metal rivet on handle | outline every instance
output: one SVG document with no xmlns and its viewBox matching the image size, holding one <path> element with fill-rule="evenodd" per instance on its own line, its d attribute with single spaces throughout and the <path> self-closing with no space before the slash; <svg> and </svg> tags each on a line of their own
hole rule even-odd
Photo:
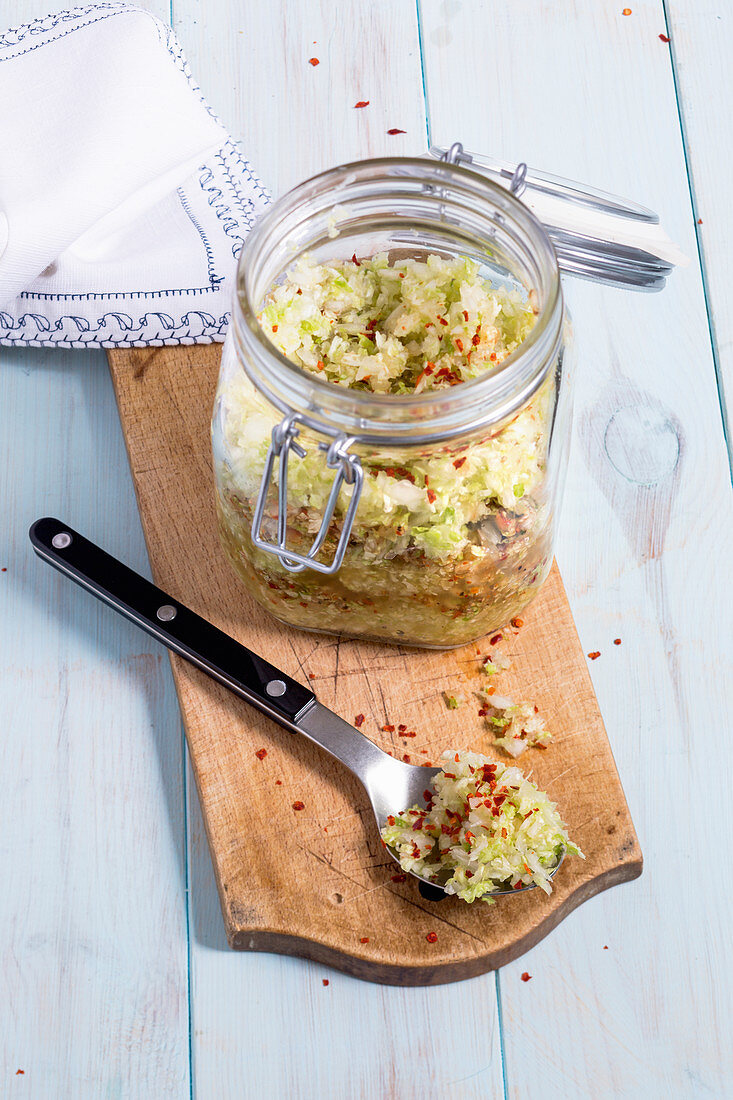
<svg viewBox="0 0 733 1100">
<path fill-rule="evenodd" d="M 157 609 L 156 617 L 161 621 L 166 622 L 173 620 L 177 614 L 176 608 L 171 605 L 163 605 Z"/>
<path fill-rule="evenodd" d="M 52 546 L 56 549 L 65 549 L 72 543 L 72 536 L 66 532 L 55 534 L 52 539 Z"/>
<path fill-rule="evenodd" d="M 286 685 L 282 680 L 273 680 L 266 684 L 265 689 L 267 694 L 273 697 L 279 697 L 285 694 L 286 690 L 287 690 Z"/>
</svg>

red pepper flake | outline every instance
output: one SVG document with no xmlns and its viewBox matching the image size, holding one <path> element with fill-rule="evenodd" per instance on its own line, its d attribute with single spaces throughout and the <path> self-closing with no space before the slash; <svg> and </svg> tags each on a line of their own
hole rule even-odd
<svg viewBox="0 0 733 1100">
<path fill-rule="evenodd" d="M 298 288 L 296 292 L 297 295 L 302 295 L 302 289 L 300 288 Z"/>
<path fill-rule="evenodd" d="M 595 660 L 601 656 L 600 651 L 592 651 L 587 654 L 587 655 L 590 660 Z"/>
<path fill-rule="evenodd" d="M 500 633 L 491 637 L 490 641 L 490 645 L 495 645 L 502 641 L 503 635 Z"/>
<path fill-rule="evenodd" d="M 430 790 L 426 789 L 423 793 L 423 797 L 425 798 L 426 802 L 430 802 L 433 798 L 433 794 Z"/>
<path fill-rule="evenodd" d="M 448 321 L 444 318 L 442 317 L 438 317 L 438 322 L 444 326 L 448 326 Z"/>
<path fill-rule="evenodd" d="M 618 646 L 622 644 L 621 638 L 616 638 L 612 641 L 614 645 Z"/>
<path fill-rule="evenodd" d="M 521 979 L 523 982 L 527 982 L 532 979 L 531 978 L 532 976 L 526 971 L 521 974 Z"/>
<path fill-rule="evenodd" d="M 391 881 L 397 883 L 401 883 L 405 882 L 407 877 L 406 874 L 396 874 L 391 876 Z"/>
<path fill-rule="evenodd" d="M 495 352 L 492 352 L 489 357 L 491 361 L 495 361 L 497 360 L 497 356 Z"/>
<path fill-rule="evenodd" d="M 305 809 L 303 801 L 295 801 L 292 805 L 293 810 L 298 811 Z"/>
<path fill-rule="evenodd" d="M 382 731 L 384 732 L 391 733 L 395 731 L 395 726 L 392 724 L 387 724 L 382 727 Z"/>
<path fill-rule="evenodd" d="M 314 67 L 319 65 L 319 59 L 315 57 L 313 57 L 309 59 L 309 64 Z"/>
<path fill-rule="evenodd" d="M 520 629 L 524 626 L 524 621 L 520 618 L 513 618 L 511 621 L 511 625 L 516 629 Z"/>
<path fill-rule="evenodd" d="M 357 258 L 355 253 L 353 253 L 351 258 L 353 263 L 358 267 L 362 266 L 360 262 Z M 367 326 L 367 328 L 373 327 L 374 322 L 370 322 Z"/>
<path fill-rule="evenodd" d="M 477 332 L 472 338 L 472 345 L 477 347 L 480 343 L 480 336 Z"/>
<path fill-rule="evenodd" d="M 395 822 L 395 818 L 393 815 L 389 815 L 387 819 L 387 822 L 389 826 L 394 826 Z"/>
<path fill-rule="evenodd" d="M 359 100 L 354 106 L 356 109 L 363 108 L 369 105 L 370 101 L 365 101 Z"/>
<path fill-rule="evenodd" d="M 456 775 L 452 773 L 444 772 L 445 777 L 451 779 L 455 780 L 456 779 Z"/>
<path fill-rule="evenodd" d="M 402 734 L 407 730 L 407 726 L 404 724 L 399 724 L 397 728 L 398 728 L 398 733 Z"/>
<path fill-rule="evenodd" d="M 365 715 L 361 713 L 355 716 L 354 723 L 356 727 L 361 727 L 365 720 Z"/>
<path fill-rule="evenodd" d="M 401 272 L 400 271 L 399 276 L 402 279 L 406 278 L 405 277 L 405 273 Z"/>
<path fill-rule="evenodd" d="M 460 338 L 456 338 L 455 341 L 456 346 L 461 353 L 463 352 L 464 348 L 463 349 L 463 344 Z"/>
<path fill-rule="evenodd" d="M 275 323 L 272 327 L 272 332 L 275 333 L 278 331 L 278 327 L 280 327 L 276 324 Z"/>
<path fill-rule="evenodd" d="M 632 13 L 632 9 L 628 8 L 624 8 L 622 11 L 622 15 L 625 16 L 630 16 Z"/>
<path fill-rule="evenodd" d="M 697 224 L 700 225 L 704 224 L 703 223 L 703 218 L 702 220 L 701 218 L 697 220 Z M 4 569 L 3 571 L 5 571 Z"/>
<path fill-rule="evenodd" d="M 280 786 L 282 786 L 282 782 L 281 780 L 277 780 L 276 782 L 275 780 L 275 785 Z"/>
<path fill-rule="evenodd" d="M 403 761 L 409 764 L 411 761 L 410 755 L 408 754 L 404 754 L 403 757 Z"/>
<path fill-rule="evenodd" d="M 267 755 L 267 749 L 263 748 L 258 749 L 255 754 L 259 760 L 263 760 Z"/>
<path fill-rule="evenodd" d="M 453 461 L 453 465 L 455 469 L 460 469 L 465 462 L 467 458 L 463 457 Z"/>
<path fill-rule="evenodd" d="M 436 932 L 430 932 L 426 934 L 426 939 L 430 944 L 437 942 L 438 937 Z"/>
<path fill-rule="evenodd" d="M 21 1069 L 19 1069 L 16 1071 L 16 1075 L 24 1075 L 25 1073 L 26 1072 Z"/>
<path fill-rule="evenodd" d="M 398 128 L 390 128 L 387 132 L 387 134 L 392 136 L 400 134 L 404 134 L 407 132 Z"/>
<path fill-rule="evenodd" d="M 423 766 L 426 767 L 431 767 L 433 766 L 431 761 L 427 760 Z"/>
<path fill-rule="evenodd" d="M 660 33 L 658 36 L 661 41 L 665 43 L 669 43 L 670 42 L 670 38 L 664 34 Z"/>
<path fill-rule="evenodd" d="M 434 503 L 437 498 L 434 490 L 428 488 L 427 493 L 427 498 L 430 503 Z"/>
<path fill-rule="evenodd" d="M 0 569 L 1 572 L 7 572 L 7 568 L 6 567 L 2 567 L 2 569 Z M 23 1072 L 22 1070 L 21 1072 Z"/>
<path fill-rule="evenodd" d="M 604 945 L 603 948 L 603 950 L 609 950 L 608 945 Z"/>
<path fill-rule="evenodd" d="M 369 943 L 369 937 L 361 937 L 359 941 L 363 944 Z"/>
</svg>

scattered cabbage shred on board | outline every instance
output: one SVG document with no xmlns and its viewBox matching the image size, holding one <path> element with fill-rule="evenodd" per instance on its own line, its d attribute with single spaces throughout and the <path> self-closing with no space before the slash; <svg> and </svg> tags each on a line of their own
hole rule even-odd
<svg viewBox="0 0 733 1100">
<path fill-rule="evenodd" d="M 397 857 L 404 870 L 441 883 L 448 894 L 454 894 L 470 903 L 479 898 L 492 904 L 491 893 L 501 889 L 517 889 L 534 884 L 551 893 L 550 875 L 564 851 L 584 858 L 580 849 L 570 840 L 555 804 L 514 766 L 508 766 L 472 752 L 444 752 L 440 771 L 432 780 L 434 791 L 426 807 L 415 806 L 389 817 L 381 837 Z"/>
</svg>

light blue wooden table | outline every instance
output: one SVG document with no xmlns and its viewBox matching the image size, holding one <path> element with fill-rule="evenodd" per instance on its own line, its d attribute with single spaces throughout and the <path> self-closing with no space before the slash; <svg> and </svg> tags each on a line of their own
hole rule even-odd
<svg viewBox="0 0 733 1100">
<path fill-rule="evenodd" d="M 276 194 L 325 165 L 370 155 L 413 153 L 454 140 L 625 194 L 659 210 L 668 231 L 692 259 L 658 296 L 643 296 L 568 281 L 580 358 L 576 425 L 558 555 L 584 648 L 602 652 L 590 668 L 646 859 L 645 875 L 582 906 L 533 951 L 497 974 L 434 989 L 377 988 L 301 960 L 228 952 L 166 656 L 143 636 L 33 559 L 25 532 L 35 516 L 56 513 L 143 572 L 149 569 L 104 354 L 0 350 L 0 601 L 2 626 L 0 772 L 0 1096 L 38 1098 L 369 1098 L 684 1098 L 733 1096 L 731 862 L 731 611 L 733 512 L 723 409 L 733 400 L 733 224 L 730 195 L 733 17 L 730 0 L 627 0 L 586 1 L 360 0 L 156 0 L 148 6 L 175 26 L 205 92 Z M 0 20 L 11 24 L 44 13 L 50 0 L 4 0 Z"/>
</svg>

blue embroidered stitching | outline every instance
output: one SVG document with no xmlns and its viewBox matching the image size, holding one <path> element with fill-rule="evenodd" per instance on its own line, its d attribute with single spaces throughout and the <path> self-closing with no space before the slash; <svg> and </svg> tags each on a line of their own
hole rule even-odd
<svg viewBox="0 0 733 1100">
<path fill-rule="evenodd" d="M 222 339 L 230 320 L 230 313 L 223 313 L 218 322 L 210 314 L 195 310 L 184 313 L 178 325 L 169 314 L 151 313 L 139 318 L 137 326 L 127 314 L 108 313 L 98 319 L 94 331 L 86 318 L 65 314 L 54 322 L 40 314 L 24 313 L 15 320 L 9 313 L 0 310 L 0 329 L 16 333 L 32 322 L 37 330 L 34 334 L 0 335 L 0 346 L 20 345 L 43 346 L 53 343 L 74 347 L 156 346 L 167 343 L 175 344 L 186 340 L 212 342 L 217 336 Z M 137 13 L 145 15 L 153 21 L 159 38 L 211 117 L 221 124 L 218 117 L 208 104 L 190 71 L 181 46 L 174 32 L 149 12 L 141 8 L 113 2 L 96 4 L 57 12 L 4 32 L 0 37 L 0 62 L 14 59 L 115 15 Z M 225 234 L 233 239 L 232 253 L 236 258 L 244 239 L 238 231 L 243 220 L 247 229 L 251 228 L 256 216 L 254 199 L 242 189 L 240 179 L 247 180 L 256 196 L 266 204 L 270 202 L 270 195 L 232 140 L 228 139 L 215 156 L 220 165 L 234 205 L 241 211 L 241 218 L 237 217 L 224 200 L 224 192 L 219 188 L 205 186 L 216 178 L 211 168 L 202 165 L 199 183 Z M 210 286 L 206 288 L 76 294 L 51 294 L 23 291 L 19 298 L 53 301 L 72 300 L 86 301 L 122 297 L 139 299 L 166 297 L 181 294 L 203 294 L 218 291 L 225 277 L 215 275 L 213 252 L 203 229 L 191 211 L 184 192 L 177 189 L 182 206 L 201 238 L 206 254 Z M 159 317 L 167 335 L 149 336 L 147 340 L 96 338 L 107 321 L 112 316 L 124 331 L 141 330 L 150 324 L 148 317 Z M 27 35 L 44 34 L 43 40 L 11 54 L 4 53 L 19 46 Z M 67 322 L 90 338 L 85 340 L 73 339 L 61 331 Z M 197 315 L 202 323 L 202 332 L 192 337 L 189 317 Z M 51 33 L 63 22 L 73 25 L 55 35 Z M 97 17 L 83 22 L 93 12 Z M 45 339 L 39 339 L 40 332 L 46 334 Z M 238 169 L 239 179 L 232 173 Z"/>
</svg>

